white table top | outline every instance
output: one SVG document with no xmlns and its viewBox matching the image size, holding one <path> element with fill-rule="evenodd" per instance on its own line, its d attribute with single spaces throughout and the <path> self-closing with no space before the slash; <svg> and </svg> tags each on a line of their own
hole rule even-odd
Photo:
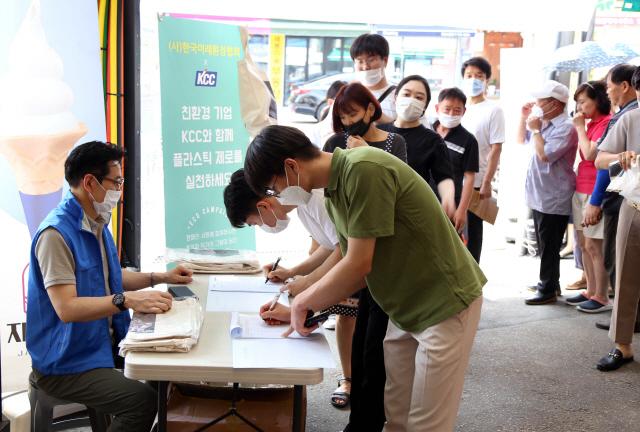
<svg viewBox="0 0 640 432">
<path fill-rule="evenodd" d="M 174 381 L 259 384 L 304 385 L 319 384 L 323 379 L 323 368 L 237 369 L 232 368 L 232 346 L 229 328 L 231 316 L 230 312 L 205 312 L 203 326 L 198 343 L 187 353 L 170 353 L 136 352 L 129 353 L 126 358 L 124 373 L 128 378 L 140 380 Z M 194 281 L 187 286 L 200 298 L 200 304 L 205 308 L 208 291 L 209 274 L 194 274 Z"/>
</svg>

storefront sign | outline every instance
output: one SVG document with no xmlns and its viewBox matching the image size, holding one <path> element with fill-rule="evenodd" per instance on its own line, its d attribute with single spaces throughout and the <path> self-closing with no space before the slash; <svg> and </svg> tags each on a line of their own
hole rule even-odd
<svg viewBox="0 0 640 432">
<path fill-rule="evenodd" d="M 255 231 L 249 228 L 237 230 L 230 225 L 223 202 L 223 192 L 233 172 L 242 167 L 250 137 L 244 127 L 241 115 L 238 80 L 238 62 L 245 57 L 238 26 L 169 17 L 164 16 L 159 22 L 162 134 L 164 173 L 166 246 L 172 248 L 209 249 L 255 249 Z"/>
<path fill-rule="evenodd" d="M 283 105 L 284 86 L 285 44 L 285 35 L 276 35 L 272 34 L 270 37 L 271 55 L 269 71 L 269 77 L 277 105 Z"/>
</svg>

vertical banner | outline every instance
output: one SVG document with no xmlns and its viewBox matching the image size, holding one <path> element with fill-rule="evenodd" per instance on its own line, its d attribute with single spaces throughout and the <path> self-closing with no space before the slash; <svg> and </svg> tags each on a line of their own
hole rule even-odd
<svg viewBox="0 0 640 432">
<path fill-rule="evenodd" d="M 166 246 L 172 248 L 255 249 L 255 231 L 251 229 L 235 230 L 227 219 L 223 200 L 223 191 L 234 171 L 243 167 L 246 150 L 250 141 L 242 120 L 238 80 L 238 62 L 245 57 L 238 26 L 169 17 L 160 15 L 158 24 L 162 121 L 162 139 L 164 171 Z"/>
<path fill-rule="evenodd" d="M 31 362 L 24 343 L 29 259 L 31 241 L 41 222 L 52 209 L 56 207 L 68 186 L 64 180 L 64 163 L 70 150 L 76 145 L 93 140 L 106 141 L 97 4 L 80 0 L 60 2 L 52 0 L 4 0 L 0 30 L 0 191 L 0 237 L 4 246 L 0 261 L 0 272 L 3 276 L 0 288 L 0 325 L 3 391 L 27 389 Z"/>
<path fill-rule="evenodd" d="M 270 46 L 271 52 L 269 72 L 270 70 L 270 80 L 277 105 L 283 105 L 283 97 L 284 91 L 283 87 L 284 83 L 284 73 L 285 35 L 278 35 L 272 34 L 270 37 Z"/>
</svg>

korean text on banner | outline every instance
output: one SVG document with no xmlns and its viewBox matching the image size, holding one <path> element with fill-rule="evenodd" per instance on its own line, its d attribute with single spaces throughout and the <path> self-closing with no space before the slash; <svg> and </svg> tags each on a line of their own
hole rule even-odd
<svg viewBox="0 0 640 432">
<path fill-rule="evenodd" d="M 223 191 L 233 172 L 242 167 L 249 142 L 249 135 L 244 127 L 241 112 L 238 79 L 238 62 L 245 58 L 238 26 L 163 16 L 159 21 L 162 133 L 164 169 L 166 246 L 172 248 L 255 249 L 255 233 L 253 229 L 235 230 L 227 219 L 223 201 Z"/>
<path fill-rule="evenodd" d="M 271 54 L 270 79 L 276 102 L 281 105 L 283 104 L 284 66 L 285 44 L 284 46 L 285 40 L 284 35 L 271 34 L 270 38 Z"/>
</svg>

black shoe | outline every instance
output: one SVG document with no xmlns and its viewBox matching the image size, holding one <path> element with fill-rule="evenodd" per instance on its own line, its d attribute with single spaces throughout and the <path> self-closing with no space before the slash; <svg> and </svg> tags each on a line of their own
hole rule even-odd
<svg viewBox="0 0 640 432">
<path fill-rule="evenodd" d="M 537 285 L 535 286 L 526 286 L 526 288 L 528 291 L 535 292 L 537 291 L 539 286 Z M 556 292 L 557 297 L 562 295 L 561 290 L 559 287 Z"/>
<path fill-rule="evenodd" d="M 600 329 L 609 330 L 610 328 L 611 319 L 607 319 L 609 320 L 597 321 L 596 320 L 595 326 Z M 640 324 L 636 323 L 634 327 L 634 333 L 640 333 Z"/>
<path fill-rule="evenodd" d="M 621 351 L 617 349 L 613 349 L 608 355 L 600 360 L 597 365 L 597 369 L 603 371 L 611 371 L 616 370 L 624 364 L 632 362 L 634 359 L 633 355 L 632 357 L 624 359 Z"/>
<path fill-rule="evenodd" d="M 556 292 L 548 293 L 550 294 L 545 294 L 538 290 L 532 297 L 525 299 L 525 303 L 529 305 L 540 305 L 550 303 L 557 301 L 557 296 Z"/>
</svg>

